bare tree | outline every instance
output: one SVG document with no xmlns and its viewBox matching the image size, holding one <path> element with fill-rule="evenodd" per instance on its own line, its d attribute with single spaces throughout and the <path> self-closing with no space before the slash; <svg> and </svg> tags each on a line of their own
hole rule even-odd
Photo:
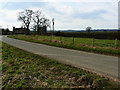
<svg viewBox="0 0 120 90">
<path fill-rule="evenodd" d="M 26 27 L 27 31 L 26 30 L 26 34 L 30 34 L 30 32 L 29 27 L 32 19 L 33 11 L 31 10 L 25 10 L 21 12 L 19 12 L 18 19 L 18 20 L 23 22 L 25 27 Z"/>
<path fill-rule="evenodd" d="M 42 15 L 41 11 L 35 11 L 33 15 L 33 20 L 35 24 L 35 25 L 37 28 L 38 34 L 40 29 L 42 27 L 50 27 L 50 23 L 49 19 L 44 18 L 44 15 Z"/>
<path fill-rule="evenodd" d="M 37 28 L 37 31 L 39 31 L 39 28 L 41 24 L 41 19 L 43 16 L 41 13 L 41 11 L 35 11 L 33 15 L 33 20 L 35 24 L 35 26 L 33 27 Z"/>
<path fill-rule="evenodd" d="M 51 24 L 50 20 L 45 18 L 41 18 L 41 26 L 44 27 L 42 26 L 50 27 L 50 22 Z"/>
<path fill-rule="evenodd" d="M 86 31 L 89 32 L 91 32 L 89 31 L 93 28 L 90 27 L 86 27 Z"/>
</svg>

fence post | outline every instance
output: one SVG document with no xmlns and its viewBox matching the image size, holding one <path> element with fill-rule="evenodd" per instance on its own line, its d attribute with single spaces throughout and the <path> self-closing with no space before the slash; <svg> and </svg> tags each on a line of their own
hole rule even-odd
<svg viewBox="0 0 120 90">
<path fill-rule="evenodd" d="M 51 38 L 50 42 L 52 39 L 53 34 L 51 32 L 50 34 L 50 40 Z"/>
<path fill-rule="evenodd" d="M 93 37 L 92 44 L 93 49 L 94 47 L 94 39 Z"/>
<path fill-rule="evenodd" d="M 115 47 L 117 50 L 117 37 L 115 40 Z"/>
<path fill-rule="evenodd" d="M 73 45 L 74 43 L 74 35 L 73 37 Z"/>
<path fill-rule="evenodd" d="M 52 35 L 50 36 L 51 38 L 52 41 Z"/>
<path fill-rule="evenodd" d="M 60 36 L 60 41 L 62 41 L 62 36 Z"/>
</svg>

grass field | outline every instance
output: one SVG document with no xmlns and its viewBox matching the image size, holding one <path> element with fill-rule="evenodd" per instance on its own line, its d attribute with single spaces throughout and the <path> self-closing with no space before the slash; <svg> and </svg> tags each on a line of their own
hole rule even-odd
<svg viewBox="0 0 120 90">
<path fill-rule="evenodd" d="M 117 83 L 108 79 L 103 78 L 95 74 L 90 73 L 86 71 L 68 65 L 62 64 L 54 60 L 30 53 L 14 47 L 7 44 L 3 43 L 2 56 L 2 78 L 2 87 L 3 89 L 10 88 L 117 88 Z"/>
<path fill-rule="evenodd" d="M 71 37 L 64 37 L 50 36 L 44 36 L 36 35 L 34 36 L 30 35 L 32 36 L 21 35 L 17 35 L 14 37 L 18 38 L 17 37 L 21 38 L 25 38 L 28 39 L 26 38 L 31 39 L 36 39 L 34 40 L 38 39 L 39 41 L 39 39 L 44 40 L 52 40 L 52 39 L 57 41 L 61 41 L 67 44 L 69 44 L 73 43 L 73 38 Z M 96 48 L 97 47 L 106 47 L 115 48 L 115 40 L 110 40 L 98 39 L 94 39 L 94 44 Z M 89 38 L 76 38 L 75 36 L 74 40 L 74 44 L 77 45 L 85 45 L 92 46 L 93 40 L 93 39 Z M 120 48 L 119 44 L 120 44 L 118 40 L 117 47 Z"/>
<path fill-rule="evenodd" d="M 94 39 L 94 47 L 96 48 L 91 47 L 93 46 L 93 39 L 87 38 L 74 38 L 74 45 L 73 42 L 73 38 L 71 37 L 64 37 L 48 36 L 32 35 L 10 35 L 12 36 L 7 36 L 12 38 L 19 39 L 29 41 L 39 43 L 50 45 L 61 47 L 75 49 L 86 51 L 98 53 L 113 55 L 119 56 L 120 54 L 120 44 L 119 46 L 120 42 L 118 40 L 117 42 L 117 46 L 116 44 L 115 46 L 116 42 L 115 40 L 108 40 L 98 39 Z M 117 47 L 117 48 L 114 47 L 118 46 Z"/>
</svg>

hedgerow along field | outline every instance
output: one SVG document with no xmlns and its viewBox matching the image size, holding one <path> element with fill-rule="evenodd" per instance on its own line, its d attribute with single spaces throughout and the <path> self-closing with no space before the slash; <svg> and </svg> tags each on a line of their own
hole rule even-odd
<svg viewBox="0 0 120 90">
<path fill-rule="evenodd" d="M 108 79 L 103 78 L 95 74 L 93 74 L 91 73 L 78 68 L 63 64 L 51 59 L 47 58 L 28 52 L 22 50 L 4 43 L 3 42 L 2 57 L 2 89 L 17 88 L 21 89 L 26 88 L 102 88 L 100 89 L 109 88 L 118 88 L 117 82 L 112 81 Z"/>
<path fill-rule="evenodd" d="M 98 39 L 94 39 L 94 41 L 93 43 L 93 39 L 89 38 L 79 38 L 75 37 L 77 38 L 73 37 L 75 38 L 71 37 L 64 37 L 52 36 L 48 36 L 32 35 L 9 35 L 11 36 L 7 36 L 9 37 L 17 39 L 19 39 L 27 41 L 39 43 L 44 44 L 55 46 L 66 48 L 68 48 L 80 50 L 91 52 L 99 53 L 104 54 L 106 54 L 118 56 L 120 55 L 120 44 L 119 40 L 115 41 L 117 40 L 110 40 Z M 94 49 L 93 47 L 94 45 Z"/>
<path fill-rule="evenodd" d="M 58 31 L 53 33 L 52 32 L 48 32 L 47 35 L 51 35 L 52 34 L 56 36 L 60 36 L 69 37 L 74 37 L 72 36 L 76 37 L 85 38 L 89 38 L 102 39 L 112 40 L 116 39 L 116 38 L 120 40 L 120 31 L 119 29 L 116 33 L 115 31 L 113 32 L 110 31 L 109 33 L 109 31 L 99 32 L 99 30 L 95 32 L 92 32 L 92 30 L 89 32 L 62 32 Z M 32 33 L 31 32 L 31 34 L 32 34 Z"/>
</svg>

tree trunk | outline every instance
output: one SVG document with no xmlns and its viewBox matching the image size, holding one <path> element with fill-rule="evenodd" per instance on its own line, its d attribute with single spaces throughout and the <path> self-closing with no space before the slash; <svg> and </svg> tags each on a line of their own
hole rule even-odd
<svg viewBox="0 0 120 90">
<path fill-rule="evenodd" d="M 30 31 L 28 26 L 27 25 L 26 35 L 30 35 Z"/>
<path fill-rule="evenodd" d="M 39 25 L 37 25 L 37 30 L 38 36 L 40 34 Z"/>
</svg>

